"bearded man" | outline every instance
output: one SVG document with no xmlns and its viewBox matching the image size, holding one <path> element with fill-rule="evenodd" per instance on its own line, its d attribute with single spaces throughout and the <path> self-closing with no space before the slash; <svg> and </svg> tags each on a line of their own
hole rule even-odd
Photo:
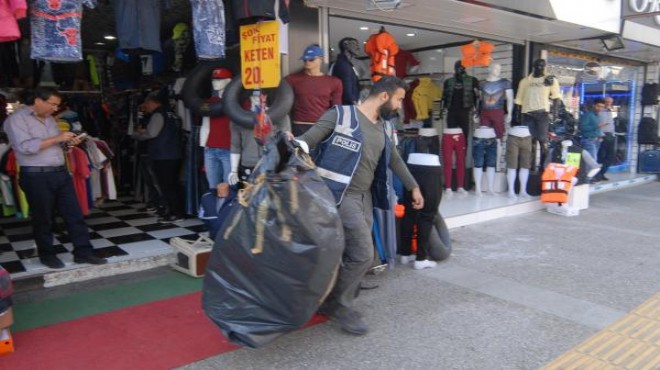
<svg viewBox="0 0 660 370">
<path fill-rule="evenodd" d="M 367 334 L 368 328 L 360 314 L 352 308 L 360 282 L 373 263 L 374 249 L 372 238 L 373 207 L 390 209 L 387 194 L 387 166 L 401 179 L 407 190 L 412 192 L 413 208 L 423 209 L 424 200 L 418 185 L 397 151 L 392 138 L 391 125 L 388 120 L 400 109 L 407 89 L 406 82 L 394 77 L 384 77 L 373 84 L 366 99 L 358 105 L 336 106 L 328 111 L 306 133 L 294 139 L 305 149 L 315 148 L 313 157 L 317 166 L 317 172 L 323 178 L 335 197 L 345 234 L 345 250 L 335 286 L 319 311 L 326 314 L 340 325 L 342 329 L 350 333 L 360 335 Z"/>
</svg>

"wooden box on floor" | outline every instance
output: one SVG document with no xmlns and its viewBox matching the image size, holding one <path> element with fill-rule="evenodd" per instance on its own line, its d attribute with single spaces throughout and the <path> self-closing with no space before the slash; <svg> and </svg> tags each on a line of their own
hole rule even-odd
<svg viewBox="0 0 660 370">
<path fill-rule="evenodd" d="M 171 266 L 176 270 L 194 277 L 201 277 L 205 275 L 206 268 L 214 242 L 206 236 L 201 236 L 195 240 L 189 240 L 178 237 L 170 238 L 170 244 L 176 251 L 175 261 Z"/>
</svg>

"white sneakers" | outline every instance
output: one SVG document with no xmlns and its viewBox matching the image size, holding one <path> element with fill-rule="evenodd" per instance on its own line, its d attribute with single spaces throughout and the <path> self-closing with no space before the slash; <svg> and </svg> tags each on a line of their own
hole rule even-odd
<svg viewBox="0 0 660 370">
<path fill-rule="evenodd" d="M 437 266 L 437 262 L 428 260 L 418 261 L 416 259 L 416 255 L 411 255 L 407 256 L 401 255 L 400 258 L 400 263 L 404 265 L 406 265 L 410 263 L 410 262 L 414 262 L 413 267 L 415 270 L 419 270 L 429 268 L 433 268 Z"/>
<path fill-rule="evenodd" d="M 412 254 L 414 255 L 407 255 L 409 256 L 401 255 L 400 258 L 400 263 L 404 265 L 406 265 L 411 262 L 415 261 L 416 257 L 416 255 Z"/>
<path fill-rule="evenodd" d="M 415 261 L 413 267 L 415 270 L 419 270 L 429 268 L 434 268 L 438 265 L 437 264 L 435 261 L 425 260 L 422 261 Z"/>
</svg>

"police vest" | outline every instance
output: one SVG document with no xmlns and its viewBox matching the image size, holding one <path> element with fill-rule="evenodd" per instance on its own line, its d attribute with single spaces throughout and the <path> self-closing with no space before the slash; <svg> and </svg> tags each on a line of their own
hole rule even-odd
<svg viewBox="0 0 660 370">
<path fill-rule="evenodd" d="M 320 143 L 313 156 L 314 161 L 317 167 L 317 172 L 323 179 L 334 195 L 337 205 L 340 204 L 356 170 L 361 158 L 362 153 L 363 137 L 357 117 L 356 106 L 335 106 L 337 117 L 335 128 L 329 137 Z M 387 193 L 388 182 L 387 177 L 387 169 L 391 152 L 391 142 L 388 135 L 386 122 L 384 155 L 381 155 L 372 184 L 372 193 L 374 200 L 374 206 L 383 209 L 390 209 Z"/>
<path fill-rule="evenodd" d="M 555 163 L 549 163 L 544 172 L 541 181 L 541 202 L 546 203 L 568 203 L 569 193 L 572 186 L 572 181 L 578 172 L 578 168 L 570 165 Z"/>
</svg>

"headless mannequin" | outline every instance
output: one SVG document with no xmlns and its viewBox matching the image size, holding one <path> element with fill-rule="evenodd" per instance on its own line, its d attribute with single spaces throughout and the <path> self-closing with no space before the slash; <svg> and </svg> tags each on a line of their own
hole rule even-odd
<svg viewBox="0 0 660 370">
<path fill-rule="evenodd" d="M 488 193 L 494 196 L 495 165 L 497 148 L 502 138 L 504 125 L 511 123 L 511 113 L 513 110 L 513 91 L 511 87 L 511 82 L 500 77 L 501 69 L 501 65 L 496 63 L 489 64 L 489 74 L 484 84 L 482 85 L 480 126 L 474 130 L 473 137 L 473 158 L 484 151 L 477 150 L 476 142 L 487 145 L 487 152 L 486 168 L 488 187 Z M 483 166 L 476 166 L 473 169 L 473 175 L 475 183 L 475 195 L 482 196 L 482 191 L 481 187 L 483 174 Z M 506 104 L 506 115 L 504 111 L 504 104 Z M 479 159 L 483 161 L 483 153 Z M 494 144 L 491 140 L 495 140 Z"/>
<path fill-rule="evenodd" d="M 228 117 L 223 115 L 219 117 L 204 117 L 204 119 L 200 133 L 200 145 L 204 146 L 204 161 L 209 188 L 213 189 L 219 184 L 227 181 L 231 173 L 230 156 L 230 134 Z M 220 76 L 220 71 L 216 77 L 215 70 L 212 82 L 213 91 L 211 100 L 215 101 L 221 99 L 225 88 L 231 80 L 231 75 L 224 76 Z M 225 137 L 217 137 L 221 135 Z"/>
<path fill-rule="evenodd" d="M 527 125 L 534 140 L 539 143 L 540 147 L 541 157 L 539 163 L 543 165 L 547 150 L 547 144 L 548 130 L 551 120 L 549 111 L 551 111 L 553 117 L 558 117 L 561 95 L 557 78 L 546 73 L 546 61 L 543 59 L 538 59 L 534 61 L 532 74 L 520 81 L 516 101 L 517 123 Z M 548 100 L 552 100 L 552 106 L 549 107 Z"/>
<path fill-rule="evenodd" d="M 356 65 L 358 61 L 356 57 L 359 53 L 359 41 L 353 38 L 345 38 L 339 41 L 340 54 L 332 68 L 331 75 L 339 78 L 342 82 L 343 87 L 342 100 L 342 104 L 347 105 L 352 105 L 357 103 L 359 99 L 359 85 L 360 73 Z"/>
<path fill-rule="evenodd" d="M 452 78 L 445 80 L 444 87 L 443 108 L 447 110 L 446 120 L 447 126 L 443 132 L 442 145 L 442 154 L 445 182 L 445 194 L 450 197 L 453 193 L 451 188 L 452 180 L 453 154 L 456 154 L 456 173 L 457 193 L 462 194 L 468 194 L 464 188 L 465 170 L 466 138 L 469 131 L 471 109 L 476 107 L 478 102 L 479 86 L 477 79 L 467 75 L 461 61 L 457 61 L 454 66 L 455 73 Z M 464 91 L 470 89 L 473 91 Z"/>
</svg>

